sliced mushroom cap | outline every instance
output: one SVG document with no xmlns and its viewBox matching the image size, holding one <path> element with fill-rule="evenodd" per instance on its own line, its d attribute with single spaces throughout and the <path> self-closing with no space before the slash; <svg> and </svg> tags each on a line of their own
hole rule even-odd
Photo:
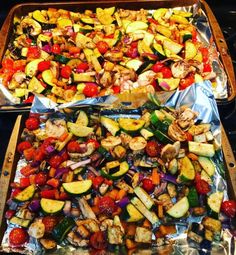
<svg viewBox="0 0 236 255">
<path fill-rule="evenodd" d="M 31 36 L 35 36 L 40 34 L 42 30 L 42 28 L 40 24 L 41 23 L 39 23 L 33 19 L 29 18 L 25 18 L 21 21 L 20 25 L 22 29 L 23 33 L 25 29 L 26 29 L 26 30 Z"/>
<path fill-rule="evenodd" d="M 161 151 L 161 158 L 165 161 L 170 161 L 175 158 L 178 154 L 180 149 L 180 142 L 178 141 L 173 144 L 168 144 L 163 147 Z"/>
<path fill-rule="evenodd" d="M 168 136 L 174 140 L 175 141 L 184 141 L 188 138 L 187 137 L 184 131 L 179 127 L 177 123 L 175 123 L 175 122 L 171 124 L 168 129 Z"/>
</svg>

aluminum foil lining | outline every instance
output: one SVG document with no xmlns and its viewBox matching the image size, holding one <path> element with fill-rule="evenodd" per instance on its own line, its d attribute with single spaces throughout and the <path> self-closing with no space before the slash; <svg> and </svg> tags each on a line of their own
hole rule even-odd
<svg viewBox="0 0 236 255">
<path fill-rule="evenodd" d="M 198 33 L 199 38 L 209 50 L 210 54 L 210 59 L 213 64 L 213 70 L 216 75 L 216 82 L 212 85 L 214 97 L 217 99 L 227 99 L 228 95 L 227 82 L 227 77 L 222 64 L 219 58 L 219 54 L 216 48 L 212 34 L 207 16 L 201 8 L 200 3 L 196 4 L 190 6 L 180 7 L 170 9 L 169 8 L 170 12 L 174 9 L 189 11 L 193 13 L 193 17 L 190 21 L 197 27 Z M 23 106 L 20 102 L 20 98 L 14 97 L 6 87 L 2 84 L 0 79 L 0 106 L 7 106 L 12 105 Z M 154 10 L 150 10 L 150 14 L 154 12 Z M 209 74 L 210 79 L 211 74 Z"/>
<path fill-rule="evenodd" d="M 219 145 L 221 143 L 220 122 L 219 114 L 217 108 L 216 102 L 213 95 L 210 81 L 206 81 L 204 82 L 195 84 L 183 91 L 177 91 L 173 93 L 166 92 L 165 95 L 161 94 L 156 95 L 162 104 L 168 107 L 178 108 L 184 105 L 199 113 L 198 120 L 207 123 L 211 123 L 213 135 L 218 138 Z M 235 251 L 236 240 L 235 240 L 227 227 L 222 229 L 221 242 L 213 243 L 211 253 L 208 251 L 200 251 L 195 247 L 188 244 L 186 231 L 190 222 L 201 222 L 202 217 L 197 217 L 191 216 L 187 218 L 179 220 L 175 220 L 172 222 L 176 225 L 177 233 L 169 236 L 164 246 L 154 247 L 152 249 L 138 250 L 133 254 L 158 254 L 162 251 L 168 251 L 166 254 L 182 255 L 187 254 L 195 255 L 200 254 L 226 255 L 235 254 L 236 250 Z M 68 105 L 63 105 L 59 106 L 51 102 L 47 98 L 43 98 L 40 94 L 38 97 L 36 95 L 31 111 L 39 114 L 43 117 L 50 118 L 50 114 L 59 116 L 67 114 L 66 111 Z M 213 191 L 224 191 L 224 199 L 228 199 L 227 190 L 227 184 L 225 178 L 225 169 L 223 163 L 223 155 L 221 150 L 213 159 L 216 169 L 213 181 L 214 184 Z M 15 250 L 8 246 L 8 235 L 13 226 L 9 224 L 3 238 L 1 249 L 6 252 L 11 253 L 15 251 L 25 254 L 31 254 L 33 255 L 44 254 L 37 240 L 31 237 L 30 241 L 22 250 Z M 73 108 L 76 107 L 80 108 L 85 106 L 94 107 L 99 107 L 107 109 L 107 102 L 116 102 L 120 100 L 118 98 L 108 96 L 108 97 L 88 99 L 69 105 Z M 49 254 L 65 254 L 82 255 L 89 254 L 89 250 L 76 248 L 66 243 L 65 243 Z M 14 181 L 18 181 L 20 177 L 20 169 L 28 163 L 22 158 L 18 163 Z M 126 101 L 124 105 L 120 102 L 123 110 L 127 109 L 128 114 L 125 116 L 130 116 L 132 107 Z M 139 111 L 137 107 L 133 113 L 135 116 L 139 116 Z M 14 209 L 15 203 L 11 201 L 10 205 L 10 209 Z M 105 254 L 115 254 L 110 251 Z M 51 107 L 50 112 L 48 112 L 49 106 Z M 128 108 L 124 106 L 128 104 Z M 113 117 L 116 118 L 117 114 Z"/>
</svg>

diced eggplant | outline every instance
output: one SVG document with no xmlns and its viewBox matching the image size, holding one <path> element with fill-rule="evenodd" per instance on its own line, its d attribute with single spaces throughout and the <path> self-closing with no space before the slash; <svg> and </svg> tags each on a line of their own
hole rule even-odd
<svg viewBox="0 0 236 255">
<path fill-rule="evenodd" d="M 136 228 L 135 237 L 135 241 L 139 243 L 151 243 L 152 237 L 152 231 L 149 229 L 142 227 L 138 227 Z"/>
</svg>

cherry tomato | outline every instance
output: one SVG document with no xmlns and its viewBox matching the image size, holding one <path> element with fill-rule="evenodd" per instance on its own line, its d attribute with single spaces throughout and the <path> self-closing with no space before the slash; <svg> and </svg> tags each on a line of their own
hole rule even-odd
<svg viewBox="0 0 236 255">
<path fill-rule="evenodd" d="M 13 198 L 19 194 L 22 190 L 20 188 L 16 188 L 12 191 L 11 196 L 11 198 Z"/>
<path fill-rule="evenodd" d="M 98 41 L 96 45 L 96 46 L 98 50 L 101 54 L 105 54 L 108 50 L 109 49 L 109 45 L 104 41 Z"/>
<path fill-rule="evenodd" d="M 69 79 L 70 75 L 72 74 L 72 70 L 70 66 L 63 66 L 61 69 L 60 73 L 61 77 L 68 79 Z"/>
<path fill-rule="evenodd" d="M 63 161 L 62 157 L 58 155 L 54 155 L 50 158 L 49 162 L 50 166 L 54 168 L 60 167 L 59 166 Z"/>
<path fill-rule="evenodd" d="M 155 185 L 153 184 L 151 179 L 146 178 L 142 180 L 142 186 L 145 191 L 149 193 L 152 193 L 154 191 Z"/>
<path fill-rule="evenodd" d="M 98 206 L 99 206 L 100 213 L 102 213 L 108 216 L 110 216 L 115 212 L 117 208 L 115 203 L 112 198 L 108 197 L 110 196 L 105 196 L 100 198 Z"/>
<path fill-rule="evenodd" d="M 51 49 L 52 53 L 56 54 L 60 54 L 61 51 L 60 46 L 59 44 L 54 44 Z"/>
<path fill-rule="evenodd" d="M 170 68 L 166 66 L 164 66 L 163 68 L 162 66 L 161 72 L 163 76 L 163 78 L 171 78 L 172 77 L 172 73 Z"/>
<path fill-rule="evenodd" d="M 134 41 L 132 42 L 131 42 L 130 46 L 133 48 L 137 48 L 138 44 L 138 41 Z"/>
<path fill-rule="evenodd" d="M 59 220 L 57 217 L 53 216 L 45 216 L 44 218 L 43 216 L 42 222 L 45 226 L 45 232 L 47 233 L 51 233 L 57 224 L 58 224 Z"/>
<path fill-rule="evenodd" d="M 160 155 L 161 149 L 160 143 L 159 145 L 156 141 L 149 141 L 146 146 L 145 148 L 146 152 L 148 155 L 148 156 L 152 157 L 156 157 L 159 153 Z"/>
<path fill-rule="evenodd" d="M 83 90 L 83 94 L 87 97 L 92 97 L 98 95 L 98 86 L 94 83 L 86 83 L 86 84 Z"/>
<path fill-rule="evenodd" d="M 25 188 L 29 186 L 30 185 L 30 181 L 29 177 L 21 177 L 20 180 L 20 186 L 21 188 Z"/>
<path fill-rule="evenodd" d="M 22 228 L 17 227 L 12 229 L 9 235 L 9 239 L 10 245 L 15 246 L 20 246 L 27 242 L 29 238 L 28 233 Z"/>
<path fill-rule="evenodd" d="M 40 57 L 40 50 L 38 46 L 30 46 L 28 49 L 27 54 L 27 58 L 35 59 Z"/>
<path fill-rule="evenodd" d="M 92 179 L 92 183 L 94 188 L 97 189 L 99 188 L 102 183 L 103 183 L 104 179 L 102 176 L 97 176 L 93 178 Z"/>
<path fill-rule="evenodd" d="M 165 65 L 161 62 L 156 62 L 152 67 L 152 71 L 153 71 L 157 73 L 157 72 L 161 72 L 161 71 L 164 66 Z"/>
<path fill-rule="evenodd" d="M 138 49 L 135 47 L 130 47 L 126 50 L 125 54 L 127 57 L 132 58 L 136 58 L 138 55 Z"/>
<path fill-rule="evenodd" d="M 30 117 L 25 121 L 25 125 L 27 129 L 31 131 L 34 130 L 38 129 L 40 122 L 38 118 L 34 117 Z"/>
<path fill-rule="evenodd" d="M 236 201 L 234 200 L 230 200 L 222 202 L 221 207 L 221 211 L 229 217 L 232 218 L 234 218 L 236 214 Z"/>
<path fill-rule="evenodd" d="M 2 67 L 5 69 L 13 69 L 14 63 L 14 61 L 10 58 L 6 58 L 4 59 L 3 59 L 2 63 Z"/>
<path fill-rule="evenodd" d="M 28 149 L 32 147 L 31 143 L 27 141 L 22 141 L 24 142 L 20 142 L 17 146 L 17 150 L 21 155 L 25 149 Z"/>
<path fill-rule="evenodd" d="M 87 141 L 87 145 L 89 143 L 93 143 L 93 144 L 95 148 L 96 149 L 100 147 L 100 146 L 99 142 L 95 139 L 88 139 Z"/>
<path fill-rule="evenodd" d="M 80 152 L 80 144 L 76 141 L 70 141 L 67 146 L 68 153 L 69 152 L 73 153 Z"/>
<path fill-rule="evenodd" d="M 45 70 L 49 69 L 51 64 L 51 61 L 43 61 L 39 62 L 38 66 L 38 70 L 41 72 L 43 72 Z"/>
<path fill-rule="evenodd" d="M 116 94 L 120 93 L 120 86 L 112 86 L 113 93 Z"/>
<path fill-rule="evenodd" d="M 203 194 L 203 195 L 208 193 L 209 191 L 210 193 L 210 187 L 208 183 L 204 180 L 200 179 L 198 179 L 195 184 L 196 189 L 199 194 Z"/>
<path fill-rule="evenodd" d="M 210 64 L 206 63 L 204 63 L 203 68 L 203 72 L 211 72 L 212 70 L 212 68 Z"/>
<path fill-rule="evenodd" d="M 35 180 L 35 184 L 39 185 L 42 186 L 40 185 L 45 185 L 47 181 L 47 175 L 41 172 L 40 171 L 37 175 L 36 173 Z"/>
<path fill-rule="evenodd" d="M 107 246 L 107 242 L 105 236 L 105 235 L 102 231 L 98 231 L 98 232 L 93 233 L 90 238 L 90 244 L 94 249 L 101 250 L 105 249 Z"/>
<path fill-rule="evenodd" d="M 193 137 L 189 132 L 185 132 L 187 139 L 187 141 L 193 141 Z"/>
<path fill-rule="evenodd" d="M 8 219 L 10 219 L 15 215 L 16 211 L 14 210 L 7 210 L 5 214 L 5 218 Z"/>
<path fill-rule="evenodd" d="M 83 62 L 79 64 L 78 65 L 76 71 L 80 73 L 84 72 L 89 69 L 89 67 L 88 63 L 84 62 Z"/>
<path fill-rule="evenodd" d="M 191 74 L 186 77 L 182 79 L 181 80 L 179 86 L 180 90 L 184 89 L 188 87 L 194 83 L 195 79 L 194 80 L 194 76 L 195 75 Z"/>
<path fill-rule="evenodd" d="M 28 98 L 23 101 L 23 103 L 27 104 L 31 104 L 32 103 L 34 99 L 34 95 L 30 95 Z"/>
</svg>

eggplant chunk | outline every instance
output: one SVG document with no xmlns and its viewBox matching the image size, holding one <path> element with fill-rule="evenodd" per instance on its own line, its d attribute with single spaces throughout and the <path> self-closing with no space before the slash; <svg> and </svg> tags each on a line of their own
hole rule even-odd
<svg viewBox="0 0 236 255">
<path fill-rule="evenodd" d="M 152 235 L 152 231 L 148 229 L 141 227 L 137 227 L 136 230 L 135 237 L 135 241 L 141 243 L 151 243 Z"/>
</svg>

